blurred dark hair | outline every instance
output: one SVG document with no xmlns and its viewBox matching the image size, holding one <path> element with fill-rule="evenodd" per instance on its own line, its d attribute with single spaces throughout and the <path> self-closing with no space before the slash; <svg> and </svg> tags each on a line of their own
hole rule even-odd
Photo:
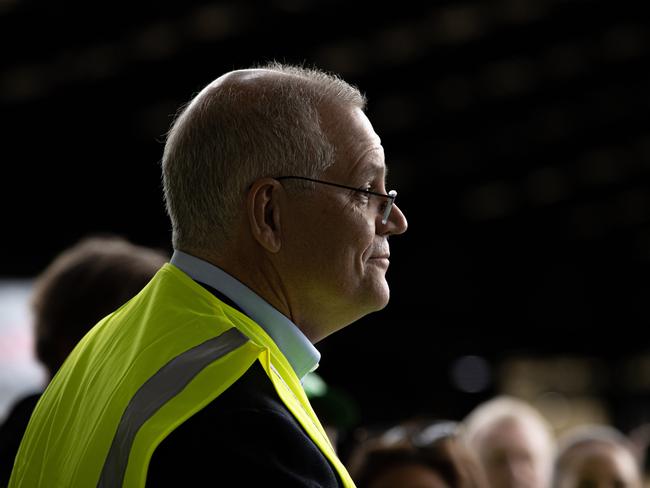
<svg viewBox="0 0 650 488">
<path fill-rule="evenodd" d="M 406 423 L 388 430 L 378 437 L 368 440 L 360 445 L 350 458 L 350 473 L 359 488 L 367 488 L 393 468 L 411 465 L 425 466 L 441 477 L 448 486 L 455 488 L 486 488 L 486 482 L 480 467 L 459 439 L 457 433 L 457 423 L 448 421 L 436 422 L 425 424 L 419 421 Z"/>
<path fill-rule="evenodd" d="M 53 376 L 79 340 L 102 318 L 120 307 L 139 292 L 168 259 L 164 252 L 132 244 L 123 238 L 115 236 L 88 237 L 61 253 L 37 278 L 32 297 L 32 307 L 34 314 L 36 355 Z"/>
</svg>

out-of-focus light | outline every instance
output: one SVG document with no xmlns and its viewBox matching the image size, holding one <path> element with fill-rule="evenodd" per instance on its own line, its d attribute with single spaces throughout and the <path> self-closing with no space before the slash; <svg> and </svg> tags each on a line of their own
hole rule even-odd
<svg viewBox="0 0 650 488">
<path fill-rule="evenodd" d="M 318 8 L 318 0 L 274 0 L 270 3 L 272 3 L 274 7 L 286 12 L 294 14 L 298 13 L 307 12 L 313 9 Z"/>
<path fill-rule="evenodd" d="M 641 230 L 638 234 L 634 240 L 634 245 L 635 255 L 647 264 L 650 260 L 650 230 Z"/>
<path fill-rule="evenodd" d="M 118 70 L 122 68 L 122 63 L 124 58 L 124 54 L 118 44 L 98 44 L 85 49 L 79 52 L 75 62 L 77 68 L 76 70 L 80 78 L 94 78 L 99 79 L 108 77 L 116 74 Z"/>
<path fill-rule="evenodd" d="M 328 391 L 328 387 L 324 380 L 316 373 L 311 372 L 306 375 L 302 380 L 304 389 L 310 397 L 321 397 L 326 395 Z"/>
<path fill-rule="evenodd" d="M 20 2 L 17 0 L 0 0 L 0 14 L 2 14 L 8 12 L 18 4 Z"/>
<path fill-rule="evenodd" d="M 524 1 L 518 0 L 501 0 L 490 6 L 490 11 L 499 21 L 520 24 L 527 23 L 538 19 L 542 17 L 546 14 L 547 6 L 548 2 L 537 0 L 528 0 Z"/>
<path fill-rule="evenodd" d="M 23 396 L 41 389 L 45 383 L 46 375 L 44 368 L 35 360 L 33 350 L 33 336 L 28 301 L 31 294 L 32 280 L 0 280 L 0 424 L 13 402 Z"/>
<path fill-rule="evenodd" d="M 644 189 L 630 189 L 620 194 L 617 198 L 616 203 L 618 207 L 619 224 L 622 226 L 634 226 L 644 224 L 650 220 L 650 198 Z"/>
<path fill-rule="evenodd" d="M 557 142 L 569 138 L 576 131 L 575 112 L 571 108 L 563 105 L 546 105 L 540 107 L 533 111 L 527 122 L 529 133 L 534 134 L 535 139 L 542 142 Z"/>
<path fill-rule="evenodd" d="M 417 115 L 417 108 L 413 104 L 412 99 L 401 95 L 389 95 L 377 100 L 373 107 L 373 119 L 377 121 L 383 131 L 396 131 L 411 127 L 416 123 Z"/>
<path fill-rule="evenodd" d="M 597 372 L 600 364 L 592 360 L 574 357 L 562 357 L 550 359 L 541 359 L 525 357 L 513 357 L 506 360 L 501 364 L 499 382 L 502 392 L 524 398 L 534 398 L 548 391 L 560 391 L 576 395 L 582 395 L 593 390 L 598 387 Z M 565 275 L 559 274 L 558 279 Z"/>
<path fill-rule="evenodd" d="M 573 414 L 572 409 L 572 405 L 565 395 L 554 391 L 549 391 L 542 394 L 534 400 L 533 404 L 551 424 L 556 431 L 560 430 L 568 426 L 572 419 Z"/>
<path fill-rule="evenodd" d="M 587 186 L 595 186 L 611 184 L 616 182 L 620 179 L 621 175 L 622 166 L 613 153 L 606 149 L 596 149 L 585 154 L 577 160 L 575 168 L 579 181 Z"/>
<path fill-rule="evenodd" d="M 201 41 L 215 41 L 229 36 L 243 29 L 244 20 L 244 12 L 235 5 L 221 4 L 218 5 L 212 4 L 202 6 L 197 8 L 189 14 L 185 21 L 185 26 L 187 30 L 187 34 L 191 37 Z"/>
<path fill-rule="evenodd" d="M 478 169 L 475 163 L 475 154 L 470 146 L 460 141 L 448 141 L 442 144 L 437 156 L 434 160 L 436 167 L 441 171 L 447 174 L 453 175 L 457 177 L 462 177 L 469 174 Z"/>
<path fill-rule="evenodd" d="M 482 220 L 487 220 L 505 217 L 513 212 L 516 204 L 515 195 L 515 191 L 510 184 L 504 181 L 494 181 L 469 189 L 463 197 L 462 205 L 465 211 L 468 216 Z"/>
<path fill-rule="evenodd" d="M 589 68 L 589 57 L 586 47 L 579 43 L 574 41 L 555 45 L 548 48 L 542 56 L 542 63 L 545 74 L 556 79 L 569 79 L 580 75 L 586 72 Z"/>
<path fill-rule="evenodd" d="M 607 233 L 612 226 L 613 217 L 610 207 L 604 203 L 590 203 L 577 204 L 570 210 L 569 217 L 569 228 L 573 238 L 584 239 L 590 239 L 597 238 Z"/>
<path fill-rule="evenodd" d="M 650 390 L 650 354 L 646 354 L 633 357 L 626 360 L 624 366 L 624 374 L 622 380 L 623 384 L 629 389 L 633 391 L 646 391 Z"/>
<path fill-rule="evenodd" d="M 370 50 L 366 42 L 362 40 L 347 40 L 326 45 L 318 49 L 316 56 L 316 64 L 329 70 L 343 74 L 345 76 L 358 75 L 363 73 L 370 69 L 371 57 L 369 52 Z"/>
<path fill-rule="evenodd" d="M 527 176 L 526 185 L 530 201 L 535 204 L 542 205 L 552 204 L 564 199 L 569 195 L 569 185 L 568 180 L 564 172 L 552 167 L 545 167 L 534 170 Z"/>
<path fill-rule="evenodd" d="M 142 58 L 154 60 L 166 58 L 177 52 L 180 48 L 180 41 L 174 24 L 170 22 L 160 22 L 150 25 L 137 32 L 136 36 L 133 40 L 133 47 L 135 54 Z"/>
<path fill-rule="evenodd" d="M 465 109 L 471 104 L 473 99 L 472 86 L 470 80 L 466 77 L 459 75 L 451 75 L 440 80 L 437 84 L 434 89 L 437 103 L 446 109 L 459 111 Z"/>
<path fill-rule="evenodd" d="M 159 100 L 154 104 L 134 113 L 132 119 L 136 132 L 139 136 L 148 140 L 152 138 L 163 138 L 171 124 L 180 102 L 173 100 Z"/>
<path fill-rule="evenodd" d="M 618 25 L 613 27 L 604 34 L 602 41 L 604 54 L 613 59 L 620 59 L 631 58 L 643 55 L 644 52 L 648 50 L 648 44 L 650 40 L 645 27 L 634 25 Z"/>
<path fill-rule="evenodd" d="M 637 140 L 635 144 L 635 148 L 636 158 L 640 164 L 645 170 L 650 169 L 650 133 L 647 133 L 640 136 Z"/>
<path fill-rule="evenodd" d="M 486 390 L 489 386 L 491 382 L 491 369 L 489 363 L 482 357 L 471 355 L 457 358 L 452 364 L 450 373 L 452 381 L 455 387 L 464 392 L 471 393 L 477 393 Z"/>
<path fill-rule="evenodd" d="M 0 74 L 0 100 L 8 102 L 19 102 L 40 96 L 46 90 L 46 85 L 43 80 L 47 78 L 42 67 L 34 65 L 25 65 L 10 69 Z"/>
<path fill-rule="evenodd" d="M 483 35 L 486 28 L 485 22 L 487 18 L 482 13 L 478 6 L 470 4 L 458 5 L 441 9 L 434 18 L 435 22 L 434 28 L 438 37 L 442 42 L 451 43 L 460 43 L 472 40 Z"/>
<path fill-rule="evenodd" d="M 411 60 L 421 53 L 422 49 L 422 45 L 416 35 L 412 26 L 406 25 L 402 25 L 383 30 L 379 33 L 376 39 L 377 48 L 382 54 L 382 62 L 385 61 L 397 64 L 403 63 Z"/>
<path fill-rule="evenodd" d="M 505 97 L 519 95 L 531 91 L 536 82 L 536 77 L 532 63 L 525 59 L 508 59 L 488 64 L 484 69 L 482 76 L 486 91 L 490 95 L 497 97 Z"/>
</svg>

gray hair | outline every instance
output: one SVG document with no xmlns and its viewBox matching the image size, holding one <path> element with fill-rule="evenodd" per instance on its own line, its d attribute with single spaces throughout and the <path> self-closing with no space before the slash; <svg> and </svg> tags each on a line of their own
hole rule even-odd
<svg viewBox="0 0 650 488">
<path fill-rule="evenodd" d="M 500 428 L 505 423 L 512 423 L 526 429 L 528 433 L 526 437 L 530 440 L 533 432 L 538 432 L 537 438 L 539 442 L 536 457 L 545 480 L 550 480 L 552 473 L 553 458 L 556 447 L 555 437 L 551 426 L 542 414 L 535 408 L 525 401 L 506 395 L 501 395 L 485 402 L 476 407 L 463 421 L 464 426 L 461 432 L 465 444 L 473 453 L 478 454 L 480 439 L 486 434 Z"/>
<path fill-rule="evenodd" d="M 554 444 L 553 437 L 550 426 L 540 412 L 525 401 L 505 395 L 501 395 L 485 402 L 476 407 L 466 418 L 464 421 L 463 435 L 469 443 L 473 442 L 476 437 L 479 433 L 504 421 L 526 422 L 537 427 L 547 435 L 550 443 Z"/>
<path fill-rule="evenodd" d="M 365 98 L 357 89 L 336 76 L 314 69 L 272 63 L 257 68 L 269 70 L 280 76 L 270 76 L 252 85 L 228 81 L 228 73 L 207 86 L 181 110 L 169 131 L 162 160 L 164 197 L 173 232 L 172 239 L 175 249 L 194 250 L 217 250 L 231 237 L 234 222 L 243 208 L 246 189 L 258 178 L 285 175 L 317 177 L 335 162 L 336 150 L 322 128 L 321 109 L 325 106 L 349 106 L 365 109 Z"/>
<path fill-rule="evenodd" d="M 537 430 L 540 434 L 544 444 L 545 456 L 545 461 L 550 467 L 556 447 L 555 437 L 551 426 L 542 414 L 530 404 L 517 398 L 506 395 L 501 395 L 485 402 L 476 407 L 463 421 L 462 436 L 466 444 L 472 449 L 476 449 L 476 443 L 481 435 L 496 427 L 503 422 L 513 422 L 518 425 Z"/>
<path fill-rule="evenodd" d="M 633 443 L 624 434 L 614 427 L 607 425 L 593 425 L 592 424 L 575 427 L 563 434 L 559 441 L 559 446 L 555 461 L 553 487 L 559 487 L 564 479 L 571 470 L 571 461 L 573 457 L 579 454 L 582 449 L 595 446 L 606 446 L 626 452 L 634 462 L 635 468 L 640 470 L 641 465 L 639 455 Z"/>
</svg>

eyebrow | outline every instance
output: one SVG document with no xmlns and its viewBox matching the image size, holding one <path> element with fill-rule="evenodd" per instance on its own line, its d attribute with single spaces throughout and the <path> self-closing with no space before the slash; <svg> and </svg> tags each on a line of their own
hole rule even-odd
<svg viewBox="0 0 650 488">
<path fill-rule="evenodd" d="M 373 177 L 383 172 L 383 181 L 386 183 L 389 171 L 388 166 L 384 164 L 374 163 L 374 162 L 366 166 L 361 170 L 358 173 L 359 176 L 364 178 L 369 177 Z"/>
</svg>

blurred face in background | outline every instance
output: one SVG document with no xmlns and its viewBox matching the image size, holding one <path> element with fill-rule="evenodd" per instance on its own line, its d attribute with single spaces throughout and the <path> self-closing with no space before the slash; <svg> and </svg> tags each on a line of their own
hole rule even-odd
<svg viewBox="0 0 650 488">
<path fill-rule="evenodd" d="M 391 467 L 383 471 L 381 475 L 370 483 L 368 488 L 452 488 L 433 470 L 426 466 L 417 464 L 406 464 Z"/>
<path fill-rule="evenodd" d="M 547 488 L 550 477 L 550 469 L 552 456 L 547 435 L 540 427 L 529 422 L 512 419 L 505 419 L 484 429 L 476 438 L 475 447 L 491 488 Z"/>
<path fill-rule="evenodd" d="M 612 444 L 598 443 L 593 443 L 581 447 L 577 447 L 569 459 L 567 467 L 558 482 L 558 488 L 642 488 L 640 470 L 632 454 L 624 448 Z"/>
</svg>

